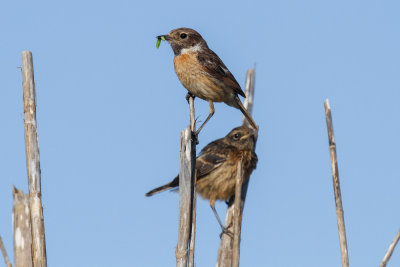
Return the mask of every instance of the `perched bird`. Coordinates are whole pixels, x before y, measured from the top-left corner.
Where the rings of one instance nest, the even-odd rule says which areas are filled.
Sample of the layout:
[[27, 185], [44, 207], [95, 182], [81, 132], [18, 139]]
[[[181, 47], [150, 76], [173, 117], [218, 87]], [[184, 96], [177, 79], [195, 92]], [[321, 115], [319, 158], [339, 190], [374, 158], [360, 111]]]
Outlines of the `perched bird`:
[[[196, 164], [195, 168], [197, 173], [196, 190], [199, 195], [204, 198], [209, 200], [210, 205], [223, 231], [226, 232], [215, 209], [215, 204], [216, 200], [229, 200], [234, 196], [238, 162], [242, 159], [242, 172], [244, 181], [248, 179], [255, 168], [257, 163], [257, 156], [255, 152], [256, 132], [253, 128], [241, 126], [234, 129], [223, 138], [215, 140], [203, 148], [200, 154], [196, 159]], [[151, 196], [157, 193], [170, 189], [176, 189], [179, 185], [179, 176], [178, 176], [170, 182], [162, 186], [156, 188], [146, 193], [146, 196]]]
[[189, 92], [187, 96], [195, 96], [200, 98], [209, 102], [210, 111], [208, 116], [204, 122], [196, 132], [196, 136], [213, 115], [215, 111], [213, 102], [224, 102], [228, 105], [241, 110], [254, 128], [258, 129], [257, 125], [239, 99], [238, 95], [245, 97], [245, 95], [237, 81], [219, 57], [208, 46], [206, 42], [199, 33], [192, 29], [188, 28], [179, 28], [171, 31], [169, 34], [157, 36], [158, 40], [163, 39], [169, 42], [174, 52], [174, 65], [176, 74], [183, 85]]

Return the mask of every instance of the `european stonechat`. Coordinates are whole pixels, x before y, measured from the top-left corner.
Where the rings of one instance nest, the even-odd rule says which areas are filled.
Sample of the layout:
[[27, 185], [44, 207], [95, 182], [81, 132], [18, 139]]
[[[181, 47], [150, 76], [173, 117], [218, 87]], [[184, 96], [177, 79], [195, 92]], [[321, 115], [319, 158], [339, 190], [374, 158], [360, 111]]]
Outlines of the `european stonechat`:
[[[223, 231], [226, 231], [215, 209], [215, 204], [216, 200], [222, 200], [229, 201], [234, 195], [236, 182], [237, 168], [238, 162], [242, 159], [242, 171], [244, 181], [248, 179], [255, 168], [257, 164], [257, 156], [255, 152], [255, 147], [257, 132], [251, 127], [241, 126], [234, 129], [223, 138], [215, 140], [203, 148], [200, 154], [196, 159], [196, 170], [197, 174], [196, 189], [200, 196], [209, 200], [210, 205]], [[179, 175], [174, 180], [162, 186], [156, 188], [146, 193], [146, 196], [151, 196], [157, 193], [170, 189], [176, 189], [179, 185]]]
[[213, 115], [215, 111], [213, 102], [223, 102], [230, 106], [240, 109], [254, 128], [258, 130], [258, 127], [239, 99], [238, 95], [245, 97], [245, 95], [237, 81], [219, 57], [208, 46], [206, 42], [199, 33], [192, 29], [188, 28], [179, 28], [171, 31], [169, 34], [157, 36], [158, 39], [164, 39], [170, 43], [174, 53], [174, 63], [175, 71], [179, 79], [185, 88], [189, 91], [189, 95], [198, 97], [209, 102], [210, 109], [208, 117], [196, 132], [197, 135]]

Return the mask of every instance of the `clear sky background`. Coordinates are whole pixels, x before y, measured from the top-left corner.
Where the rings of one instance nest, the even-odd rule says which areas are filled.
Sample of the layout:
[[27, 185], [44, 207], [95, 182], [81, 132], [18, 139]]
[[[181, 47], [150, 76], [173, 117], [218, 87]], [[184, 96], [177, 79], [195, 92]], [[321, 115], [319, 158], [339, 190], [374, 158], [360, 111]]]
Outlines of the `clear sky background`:
[[[178, 223], [178, 194], [168, 192], [149, 198], [144, 197], [145, 192], [172, 179], [179, 170], [179, 133], [190, 123], [185, 90], [174, 73], [172, 50], [165, 41], [157, 51], [155, 36], [179, 27], [190, 27], [199, 31], [243, 86], [247, 69], [256, 65], [256, 89], [253, 117], [260, 126], [257, 148], [258, 166], [251, 178], [244, 214], [241, 253], [242, 266], [335, 267], [341, 264], [323, 101], [330, 98], [336, 140], [350, 262], [350, 266], [378, 266], [400, 225], [400, 157], [400, 104], [400, 1], [372, 1], [167, 1], [1, 1], [0, 9], [0, 233], [12, 258], [12, 184], [27, 191], [24, 142], [23, 111], [20, 67], [22, 50], [33, 51], [38, 105], [37, 114], [41, 159], [43, 199], [48, 261], [49, 266], [174, 266]], [[215, 266], [220, 230], [207, 201], [199, 199], [197, 212], [196, 266]], [[198, 151], [212, 140], [222, 137], [241, 122], [241, 112], [223, 104], [216, 104], [216, 113], [201, 133]], [[196, 112], [202, 122], [208, 114], [208, 104], [196, 98]], [[396, 249], [389, 266], [400, 266], [400, 248]], [[227, 206], [218, 202], [217, 208], [223, 217]]]

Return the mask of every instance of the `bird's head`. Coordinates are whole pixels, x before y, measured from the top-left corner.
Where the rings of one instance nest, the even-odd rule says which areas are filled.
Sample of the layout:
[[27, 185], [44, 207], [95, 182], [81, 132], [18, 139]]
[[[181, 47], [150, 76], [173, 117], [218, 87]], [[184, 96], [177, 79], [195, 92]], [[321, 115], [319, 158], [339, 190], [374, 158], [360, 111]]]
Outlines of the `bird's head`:
[[193, 52], [198, 52], [204, 48], [208, 48], [207, 44], [200, 34], [196, 31], [192, 29], [188, 28], [180, 28], [172, 30], [169, 34], [164, 35], [160, 35], [155, 38], [160, 39], [164, 39], [169, 42], [174, 52], [175, 56], [182, 54]]
[[257, 137], [257, 131], [252, 128], [245, 126], [241, 126], [233, 129], [225, 138], [226, 142], [240, 150], [248, 150], [252, 151], [254, 150]]

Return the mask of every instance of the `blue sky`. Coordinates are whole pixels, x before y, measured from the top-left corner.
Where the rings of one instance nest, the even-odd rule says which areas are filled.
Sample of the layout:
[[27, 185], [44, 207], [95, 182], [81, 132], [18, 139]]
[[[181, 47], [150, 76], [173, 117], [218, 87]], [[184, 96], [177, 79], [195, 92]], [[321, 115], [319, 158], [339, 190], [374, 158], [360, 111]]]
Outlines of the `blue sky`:
[[[20, 64], [22, 50], [33, 51], [38, 105], [37, 110], [48, 262], [52, 266], [174, 266], [178, 223], [178, 195], [168, 192], [149, 198], [144, 197], [145, 192], [172, 179], [179, 169], [179, 133], [189, 122], [188, 106], [185, 99], [186, 91], [179, 82], [173, 70], [173, 52], [165, 42], [157, 51], [155, 36], [179, 27], [190, 27], [199, 31], [243, 86], [247, 69], [256, 65], [256, 90], [253, 117], [260, 127], [257, 149], [259, 164], [251, 178], [243, 221], [241, 260], [242, 266], [340, 266], [340, 254], [323, 102], [328, 97], [331, 103], [339, 164], [350, 264], [354, 266], [377, 266], [400, 226], [400, 176], [399, 172], [400, 128], [400, 49], [400, 3], [396, 1], [207, 1], [198, 2], [178, 1], [21, 1], [0, 2], [0, 148], [0, 234], [12, 256], [12, 184], [27, 191]], [[199, 199], [196, 244], [196, 266], [215, 266], [220, 230], [207, 201]], [[198, 151], [209, 142], [222, 136], [241, 123], [241, 112], [224, 104], [215, 104], [216, 113], [201, 133]], [[196, 98], [196, 113], [202, 121], [208, 113], [208, 104]], [[400, 266], [400, 248], [393, 254], [390, 266]], [[223, 202], [216, 206], [222, 216], [227, 208]]]

